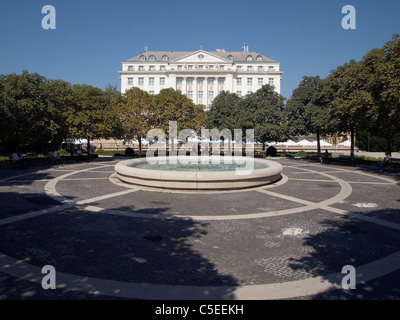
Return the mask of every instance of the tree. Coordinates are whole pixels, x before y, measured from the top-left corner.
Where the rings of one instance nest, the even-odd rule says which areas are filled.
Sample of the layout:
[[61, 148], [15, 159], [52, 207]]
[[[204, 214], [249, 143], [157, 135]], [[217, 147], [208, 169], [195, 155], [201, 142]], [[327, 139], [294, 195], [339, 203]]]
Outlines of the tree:
[[[221, 91], [214, 100], [207, 115], [207, 119], [205, 125], [208, 128], [217, 128], [220, 132], [225, 129], [229, 129], [231, 131], [238, 128], [236, 114], [240, 102], [240, 98], [237, 94], [227, 91]], [[231, 154], [231, 144], [228, 140], [228, 153]]]
[[122, 96], [113, 100], [113, 109], [117, 112], [123, 131], [124, 140], [129, 141], [137, 138], [139, 142], [139, 152], [141, 155], [141, 147], [142, 149], [141, 141], [143, 137], [146, 137], [147, 133], [154, 125], [156, 121], [156, 112], [152, 103], [153, 97], [145, 91], [142, 90], [136, 87], [133, 87], [125, 92]]
[[393, 142], [399, 131], [400, 115], [400, 34], [394, 34], [391, 40], [385, 43], [381, 49], [375, 49], [370, 51], [363, 59], [365, 65], [377, 75], [373, 78], [374, 82], [372, 94], [378, 107], [378, 118], [374, 129], [377, 133], [385, 138], [387, 142], [387, 151], [391, 152]]
[[[197, 132], [199, 132], [205, 120], [205, 116], [204, 107], [200, 105], [195, 105], [192, 100], [182, 93], [171, 88], [166, 89], [162, 89], [159, 94], [155, 95], [153, 101], [153, 109], [156, 113], [154, 120], [154, 127], [162, 129], [166, 133], [168, 140], [172, 141], [176, 137], [169, 136], [169, 125], [170, 121], [177, 121], [177, 130], [180, 131], [183, 129], [192, 129]], [[173, 142], [171, 152], [175, 153]]]
[[93, 139], [114, 137], [116, 131], [119, 127], [119, 121], [117, 113], [112, 108], [109, 97], [107, 95], [103, 90], [89, 85], [81, 84], [77, 84], [72, 87], [74, 99], [74, 106], [65, 111], [66, 123], [69, 131], [69, 135], [74, 138], [87, 138], [87, 150], [90, 155], [90, 140]]
[[350, 132], [352, 143], [351, 151], [351, 156], [354, 157], [354, 128], [351, 122], [348, 121], [348, 115], [346, 115], [346, 108], [338, 107], [337, 103], [339, 103], [340, 99], [345, 97], [342, 91], [344, 72], [356, 63], [353, 59], [350, 62], [338, 67], [334, 70], [324, 79], [318, 83], [312, 103], [309, 109], [311, 116], [311, 122], [317, 135], [318, 145], [318, 154], [321, 154], [319, 140], [320, 134], [330, 134], [340, 132]]
[[281, 141], [288, 138], [288, 133], [287, 124], [284, 111], [284, 102], [285, 98], [275, 92], [273, 87], [269, 85], [264, 85], [254, 93], [246, 95], [241, 101], [238, 107], [236, 122], [239, 127], [243, 129], [254, 129], [254, 140], [263, 143], [263, 149], [265, 149], [265, 143], [268, 141]]
[[206, 126], [210, 128], [217, 128], [219, 131], [226, 128], [232, 130], [237, 128], [236, 120], [236, 114], [238, 106], [240, 99], [238, 95], [234, 93], [230, 93], [229, 91], [221, 91], [218, 95], [213, 101], [208, 113], [207, 117]]
[[291, 98], [287, 103], [286, 108], [289, 124], [289, 130], [292, 135], [306, 135], [311, 133], [315, 133], [317, 137], [317, 154], [321, 156], [320, 136], [327, 133], [329, 130], [329, 117], [328, 108], [329, 104], [322, 100], [319, 95], [323, 86], [323, 82], [319, 76], [311, 77], [304, 76], [298, 87], [294, 90]]
[[1, 125], [0, 130], [0, 140], [2, 148], [2, 152], [9, 153], [14, 151], [23, 152], [30, 151], [39, 152], [43, 152], [50, 146], [49, 143], [54, 144], [60, 141], [65, 134], [65, 129], [64, 120], [58, 108], [53, 102], [49, 100], [49, 87], [51, 84], [46, 78], [36, 73], [31, 74], [27, 71], [23, 71], [21, 75], [14, 74], [2, 75], [0, 83], [1, 88], [0, 95], [0, 121]]
[[335, 98], [332, 100], [330, 114], [332, 118], [336, 119], [338, 129], [344, 132], [350, 132], [351, 138], [351, 158], [354, 158], [354, 138], [357, 130], [364, 128], [369, 128], [376, 119], [377, 111], [376, 105], [368, 83], [373, 76], [364, 66], [363, 62], [357, 62], [351, 61], [336, 80], [339, 85]]
[[319, 76], [312, 77], [308, 76], [304, 76], [302, 80], [298, 86], [293, 92], [291, 97], [288, 101], [286, 105], [286, 111], [289, 123], [289, 129], [291, 135], [306, 135], [311, 133], [315, 133], [315, 129], [313, 125], [312, 116], [315, 112], [309, 109], [311, 109], [316, 96], [316, 92], [321, 80]]
[[158, 114], [157, 121], [157, 127], [163, 129], [166, 133], [168, 130], [170, 121], [176, 121], [178, 126], [178, 130], [190, 128], [199, 131], [201, 128], [204, 117], [204, 111], [203, 106], [194, 104], [193, 101], [179, 91], [170, 88], [162, 89], [159, 94], [155, 95], [153, 101]]

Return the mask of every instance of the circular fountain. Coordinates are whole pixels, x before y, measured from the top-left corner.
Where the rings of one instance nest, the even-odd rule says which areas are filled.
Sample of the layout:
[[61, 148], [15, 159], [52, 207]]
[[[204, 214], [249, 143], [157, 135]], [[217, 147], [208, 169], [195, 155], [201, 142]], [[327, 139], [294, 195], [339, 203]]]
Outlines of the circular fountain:
[[138, 186], [162, 189], [169, 189], [191, 191], [234, 190], [257, 187], [275, 182], [281, 178], [282, 166], [278, 163], [269, 160], [246, 157], [227, 157], [199, 156], [181, 157], [158, 157], [150, 159], [144, 158], [123, 161], [118, 163], [115, 167], [116, 175], [118, 179], [125, 183]]

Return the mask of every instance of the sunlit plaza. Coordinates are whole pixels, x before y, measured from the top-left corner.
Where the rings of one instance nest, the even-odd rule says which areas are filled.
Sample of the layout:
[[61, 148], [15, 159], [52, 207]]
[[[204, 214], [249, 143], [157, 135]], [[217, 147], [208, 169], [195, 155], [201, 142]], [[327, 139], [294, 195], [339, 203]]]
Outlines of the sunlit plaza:
[[[63, 166], [30, 168], [25, 171], [1, 171], [0, 263], [1, 267], [0, 295], [2, 299], [303, 299], [326, 299], [395, 298], [399, 293], [394, 279], [400, 274], [400, 258], [399, 181], [396, 175], [378, 173], [368, 168], [313, 162], [296, 159], [273, 159], [284, 167], [279, 181], [264, 186], [236, 191], [201, 192], [197, 193], [173, 190], [150, 190], [144, 187], [121, 184], [115, 174], [114, 167], [120, 160], [108, 156], [89, 162], [68, 163]], [[56, 290], [44, 290], [42, 267], [52, 265], [56, 271]], [[346, 273], [341, 270], [350, 264], [356, 271], [355, 290], [342, 288]]]

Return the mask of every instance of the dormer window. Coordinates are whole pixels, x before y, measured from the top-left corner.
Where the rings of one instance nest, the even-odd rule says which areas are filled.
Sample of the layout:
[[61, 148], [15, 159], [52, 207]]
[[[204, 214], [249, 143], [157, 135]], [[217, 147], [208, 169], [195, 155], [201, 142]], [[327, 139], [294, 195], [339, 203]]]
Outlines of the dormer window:
[[149, 58], [150, 61], [154, 61], [155, 60], [155, 56], [153, 55], [152, 54]]
[[260, 55], [258, 55], [256, 59], [259, 60], [263, 60], [262, 56]]
[[233, 56], [231, 55], [230, 55], [226, 58], [231, 61], [233, 60]]
[[163, 61], [167, 61], [168, 60], [168, 56], [167, 55], [163, 55], [162, 58]]
[[143, 55], [142, 54], [139, 58], [139, 60], [143, 60], [142, 61], [146, 60], [146, 57]]
[[246, 58], [246, 60], [253, 60], [253, 57], [250, 55], [249, 54]]

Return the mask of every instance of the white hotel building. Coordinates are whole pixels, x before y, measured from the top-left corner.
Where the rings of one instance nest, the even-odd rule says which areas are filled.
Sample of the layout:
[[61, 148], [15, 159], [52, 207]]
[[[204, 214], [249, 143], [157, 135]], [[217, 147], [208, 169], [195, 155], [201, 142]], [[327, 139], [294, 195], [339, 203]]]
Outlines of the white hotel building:
[[246, 45], [243, 52], [229, 52], [222, 49], [215, 51], [208, 51], [200, 50], [192, 52], [172, 51], [146, 51], [132, 58], [122, 62], [122, 71], [119, 71], [121, 82], [121, 93], [132, 87], [137, 87], [155, 95], [165, 88], [172, 88], [180, 91], [192, 99], [194, 103], [204, 105], [208, 108], [220, 91], [225, 90], [242, 96], [256, 91], [266, 84], [273, 85], [276, 92], [280, 94], [280, 84], [281, 78], [280, 63], [256, 52], [249, 52]]

